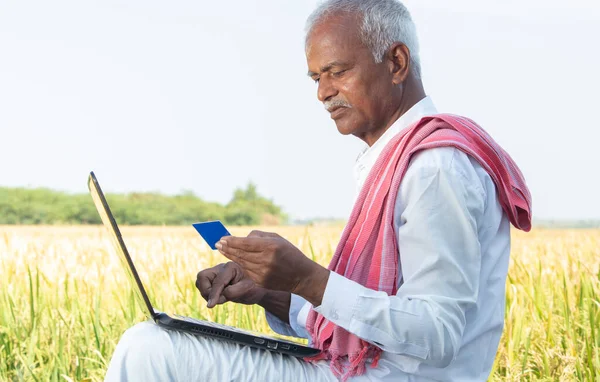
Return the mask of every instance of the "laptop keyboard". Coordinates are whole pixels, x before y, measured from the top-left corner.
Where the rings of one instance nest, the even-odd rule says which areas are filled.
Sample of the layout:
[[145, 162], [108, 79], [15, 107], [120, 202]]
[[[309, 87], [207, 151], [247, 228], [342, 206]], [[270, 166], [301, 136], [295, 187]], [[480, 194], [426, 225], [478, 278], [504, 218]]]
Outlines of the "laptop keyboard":
[[201, 320], [189, 317], [174, 314], [174, 316], [183, 321], [199, 324], [212, 327], [218, 329], [232, 331], [240, 333], [257, 337], [279, 341], [286, 342], [291, 342], [260, 333], [242, 329], [235, 327], [229, 326], [214, 322]]

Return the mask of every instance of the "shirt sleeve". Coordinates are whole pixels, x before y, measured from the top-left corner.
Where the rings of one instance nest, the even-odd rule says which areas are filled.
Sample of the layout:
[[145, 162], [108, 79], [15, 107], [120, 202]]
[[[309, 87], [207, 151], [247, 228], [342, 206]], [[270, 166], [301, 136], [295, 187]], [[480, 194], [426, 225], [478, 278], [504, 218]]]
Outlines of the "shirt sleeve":
[[282, 335], [303, 338], [307, 338], [309, 337], [304, 325], [298, 322], [299, 313], [304, 308], [307, 303], [305, 299], [295, 294], [291, 294], [289, 317], [290, 324], [284, 322], [274, 315], [267, 311], [266, 311], [266, 320], [272, 330]]
[[327, 285], [321, 305], [314, 309], [329, 320], [366, 341], [379, 347], [384, 351], [415, 358], [424, 363], [439, 367], [445, 367], [455, 358], [460, 346], [465, 325], [465, 312], [476, 304], [478, 292], [481, 260], [481, 253], [477, 227], [484, 210], [484, 192], [473, 166], [466, 155], [453, 154], [449, 164], [422, 161], [427, 165], [422, 165], [415, 159], [409, 168], [400, 187], [395, 213], [402, 277], [402, 283], [395, 295], [389, 296], [384, 292], [372, 290], [332, 272]]

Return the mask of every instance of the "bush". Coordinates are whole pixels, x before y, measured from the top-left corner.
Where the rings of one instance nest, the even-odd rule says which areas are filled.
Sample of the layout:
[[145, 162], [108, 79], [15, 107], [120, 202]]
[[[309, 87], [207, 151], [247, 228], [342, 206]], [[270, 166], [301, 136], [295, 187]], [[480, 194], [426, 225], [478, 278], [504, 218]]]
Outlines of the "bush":
[[[186, 225], [202, 221], [219, 220], [228, 225], [252, 225], [261, 224], [266, 218], [270, 224], [275, 221], [284, 222], [286, 218], [281, 209], [271, 201], [259, 195], [254, 184], [250, 183], [245, 189], [236, 189], [232, 200], [225, 206], [217, 203], [205, 201], [188, 191], [174, 196], [168, 196], [156, 193], [107, 194], [106, 198], [118, 223], [126, 225]], [[88, 194], [70, 194], [41, 188], [33, 189], [0, 187], [0, 224], [100, 224], [101, 221], [91, 198]]]

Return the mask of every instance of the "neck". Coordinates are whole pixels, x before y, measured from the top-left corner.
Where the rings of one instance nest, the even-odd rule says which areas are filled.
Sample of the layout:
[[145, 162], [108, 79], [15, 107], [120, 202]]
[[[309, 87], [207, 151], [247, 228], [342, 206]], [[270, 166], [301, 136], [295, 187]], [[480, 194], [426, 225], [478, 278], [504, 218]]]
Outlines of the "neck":
[[360, 138], [370, 146], [372, 146], [396, 121], [416, 104], [427, 96], [426, 95], [421, 81], [416, 80], [411, 76], [404, 85], [405, 89], [403, 93], [400, 97], [399, 102], [395, 103], [389, 118], [380, 127], [367, 132]]

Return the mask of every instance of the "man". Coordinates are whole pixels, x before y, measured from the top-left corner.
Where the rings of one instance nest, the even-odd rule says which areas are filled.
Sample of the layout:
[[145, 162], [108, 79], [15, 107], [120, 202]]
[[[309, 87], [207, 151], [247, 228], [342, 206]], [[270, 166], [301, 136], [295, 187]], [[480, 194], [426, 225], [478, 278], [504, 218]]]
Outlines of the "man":
[[462, 117], [440, 115], [423, 89], [415, 27], [406, 8], [396, 0], [327, 0], [309, 17], [305, 44], [309, 75], [318, 85], [317, 96], [330, 113], [340, 133], [351, 134], [363, 140], [368, 146], [358, 159], [354, 170], [360, 193], [329, 270], [311, 261], [289, 242], [274, 233], [254, 232], [245, 238], [227, 237], [218, 242], [218, 250], [231, 261], [200, 272], [196, 284], [210, 308], [229, 301], [245, 304], [259, 304], [265, 308], [270, 327], [282, 334], [307, 338], [324, 352], [312, 360], [302, 360], [223, 342], [160, 329], [152, 323], [139, 324], [125, 333], [114, 353], [106, 380], [183, 381], [199, 380], [410, 381], [485, 381], [490, 373], [502, 331], [505, 301], [505, 286], [510, 250], [510, 222], [525, 231], [530, 229], [530, 197], [521, 175], [511, 159], [477, 125]]

